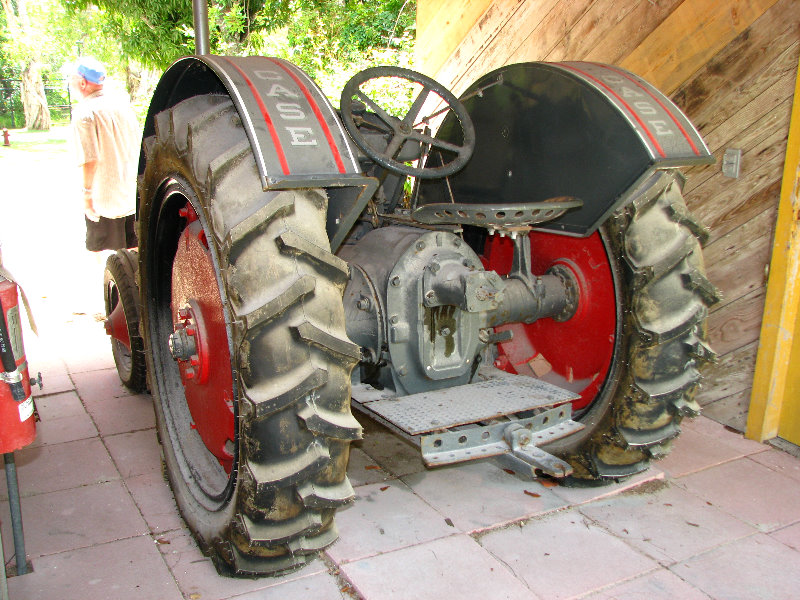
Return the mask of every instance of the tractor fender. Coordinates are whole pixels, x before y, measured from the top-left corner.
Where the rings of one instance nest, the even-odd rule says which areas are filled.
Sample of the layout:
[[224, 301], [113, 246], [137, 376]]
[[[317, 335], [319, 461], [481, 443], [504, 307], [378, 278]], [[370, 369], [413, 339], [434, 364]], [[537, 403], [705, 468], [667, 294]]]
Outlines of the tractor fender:
[[[362, 175], [358, 162], [358, 155], [335, 110], [318, 86], [297, 66], [283, 59], [259, 56], [242, 57], [203, 55], [185, 57], [178, 60], [163, 74], [154, 92], [144, 126], [143, 139], [155, 135], [155, 115], [191, 97], [206, 94], [224, 94], [230, 97], [240, 117], [252, 149], [263, 189], [326, 188], [329, 196], [328, 233], [332, 243], [336, 248], [378, 185], [376, 180]], [[143, 147], [139, 163], [139, 174], [144, 172], [146, 156]]]
[[[421, 204], [448, 202], [510, 206], [534, 203], [562, 196], [582, 199], [583, 206], [537, 228], [581, 237], [590, 235], [614, 212], [656, 181], [661, 170], [713, 163], [714, 159], [693, 124], [669, 98], [638, 76], [616, 66], [590, 62], [528, 63], [506, 65], [478, 79], [461, 97], [474, 123], [478, 142], [475, 152], [465, 169], [450, 178], [449, 185], [427, 184], [422, 188]], [[437, 136], [448, 140], [458, 129], [453, 121], [444, 123]]]

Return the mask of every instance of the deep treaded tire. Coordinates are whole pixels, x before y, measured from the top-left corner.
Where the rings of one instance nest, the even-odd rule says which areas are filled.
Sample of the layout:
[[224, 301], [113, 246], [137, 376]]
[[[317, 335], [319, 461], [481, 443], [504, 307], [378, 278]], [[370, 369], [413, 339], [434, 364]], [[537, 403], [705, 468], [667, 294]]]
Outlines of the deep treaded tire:
[[[146, 168], [140, 184], [143, 324], [148, 333], [148, 357], [160, 436], [163, 445], [167, 471], [180, 511], [204, 551], [213, 558], [220, 572], [244, 576], [275, 574], [301, 567], [337, 538], [333, 512], [355, 496], [346, 475], [350, 442], [361, 437], [361, 428], [350, 412], [350, 374], [360, 352], [346, 337], [342, 296], [348, 276], [348, 264], [331, 254], [325, 227], [327, 197], [322, 190], [263, 191], [250, 146], [236, 111], [227, 95], [194, 96], [155, 116], [156, 135], [145, 140]], [[231, 369], [235, 435], [232, 467], [228, 475], [208, 449], [187, 406], [186, 385], [167, 347], [173, 328], [170, 282], [172, 278], [178, 240], [186, 226], [185, 209], [189, 204], [199, 220], [214, 266], [225, 318], [231, 364], [211, 364], [212, 374], [219, 369]]]
[[112, 352], [119, 376], [123, 384], [134, 392], [143, 392], [146, 388], [146, 362], [144, 350], [144, 343], [139, 331], [139, 300], [136, 279], [138, 268], [138, 252], [130, 250], [119, 250], [107, 259], [104, 275], [104, 297], [106, 314], [108, 317], [120, 303], [123, 309], [130, 342], [130, 349], [117, 339], [111, 338]]
[[564, 483], [575, 485], [588, 485], [621, 479], [646, 470], [650, 459], [663, 457], [670, 449], [672, 440], [680, 433], [679, 424], [684, 416], [698, 416], [700, 408], [693, 399], [701, 378], [698, 368], [716, 357], [707, 344], [706, 318], [709, 306], [719, 299], [718, 291], [705, 276], [701, 245], [709, 233], [690, 216], [682, 196], [683, 177], [676, 172], [667, 172], [628, 206], [616, 213], [601, 230], [611, 262], [617, 273], [618, 322], [621, 326], [612, 365], [603, 388], [580, 420], [587, 427], [582, 433], [546, 447], [572, 464], [575, 474]]

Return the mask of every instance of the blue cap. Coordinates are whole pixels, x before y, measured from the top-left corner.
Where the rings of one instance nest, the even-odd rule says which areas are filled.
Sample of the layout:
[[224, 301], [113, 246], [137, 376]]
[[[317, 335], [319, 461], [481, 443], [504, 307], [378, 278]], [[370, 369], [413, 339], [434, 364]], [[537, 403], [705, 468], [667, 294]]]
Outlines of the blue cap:
[[91, 83], [95, 84], [99, 84], [103, 82], [106, 76], [106, 71], [104, 66], [98, 61], [90, 57], [83, 57], [78, 60], [76, 67], [76, 73]]

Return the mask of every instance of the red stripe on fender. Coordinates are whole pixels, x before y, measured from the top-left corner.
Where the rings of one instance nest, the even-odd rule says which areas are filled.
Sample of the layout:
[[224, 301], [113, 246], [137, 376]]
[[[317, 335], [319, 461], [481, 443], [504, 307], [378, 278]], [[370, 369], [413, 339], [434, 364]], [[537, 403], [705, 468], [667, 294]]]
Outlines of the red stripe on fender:
[[699, 156], [701, 153], [685, 129], [677, 119], [671, 110], [661, 102], [659, 98], [638, 81], [625, 72], [610, 65], [606, 65], [598, 64], [598, 65], [614, 72], [626, 78], [646, 93], [661, 106], [661, 107], [670, 117], [681, 132], [689, 144], [695, 154]]
[[260, 110], [268, 129], [275, 149], [284, 175], [289, 175], [291, 172], [277, 132], [269, 115], [267, 108], [253, 83], [243, 70], [227, 57], [221, 57], [234, 67], [238, 73], [242, 76], [252, 93]]
[[665, 152], [653, 134], [638, 115], [627, 102], [620, 97], [612, 88], [600, 80], [586, 72], [571, 65], [563, 63], [554, 63], [559, 66], [566, 69], [574, 71], [595, 82], [604, 88], [610, 93], [627, 109], [644, 131], [662, 158], [666, 158]]
[[327, 141], [338, 169], [340, 173], [345, 173], [346, 171], [341, 155], [338, 148], [335, 143], [332, 133], [326, 122], [320, 109], [307, 87], [294, 72], [281, 61], [269, 57], [268, 60], [274, 63], [290, 76], [300, 89], [311, 107], [322, 129]]

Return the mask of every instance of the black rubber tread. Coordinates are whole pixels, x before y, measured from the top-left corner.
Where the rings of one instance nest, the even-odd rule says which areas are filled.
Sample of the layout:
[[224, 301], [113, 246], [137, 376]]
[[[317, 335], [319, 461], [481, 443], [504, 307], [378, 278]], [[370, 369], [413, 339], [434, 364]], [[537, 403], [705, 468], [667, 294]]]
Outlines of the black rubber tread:
[[139, 295], [136, 279], [138, 268], [138, 253], [133, 250], [119, 250], [107, 259], [104, 275], [104, 294], [106, 315], [110, 314], [114, 307], [112, 304], [114, 299], [110, 297], [112, 284], [116, 289], [117, 301], [122, 303], [131, 347], [129, 356], [121, 357], [120, 343], [112, 339], [112, 352], [119, 376], [123, 384], [131, 390], [138, 393], [147, 390], [146, 363], [143, 340], [139, 330], [140, 320]]
[[[230, 312], [231, 357], [237, 401], [238, 456], [227, 497], [209, 510], [203, 503], [211, 504], [181, 472], [179, 451], [172, 443], [165, 443], [166, 468], [181, 512], [203, 550], [213, 558], [220, 572], [243, 576], [271, 575], [300, 568], [337, 538], [333, 517], [336, 508], [353, 500], [354, 494], [346, 475], [350, 441], [361, 437], [361, 428], [350, 412], [350, 373], [359, 358], [356, 346], [346, 338], [342, 297], [347, 277], [347, 264], [331, 254], [325, 228], [327, 197], [322, 190], [263, 191], [249, 143], [230, 99], [220, 95], [195, 96], [156, 116], [156, 135], [146, 143], [149, 154], [140, 192], [146, 203], [141, 215], [144, 233], [142, 247], [145, 288], [158, 285], [148, 279], [159, 270], [155, 246], [150, 254], [149, 245], [161, 243], [155, 228], [159, 207], [155, 201], [168, 180], [184, 181], [197, 194], [197, 209], [218, 264], [223, 298]], [[158, 419], [162, 440], [170, 440], [163, 401], [175, 395], [175, 387], [162, 380], [155, 386]], [[155, 334], [154, 315], [147, 315], [151, 361], [158, 367]], [[334, 491], [331, 501], [325, 501], [325, 491]], [[170, 365], [161, 365], [164, 374]]]
[[575, 473], [563, 482], [568, 485], [593, 485], [626, 478], [647, 469], [650, 460], [663, 457], [669, 452], [672, 440], [680, 433], [680, 422], [684, 416], [697, 416], [700, 408], [693, 399], [701, 377], [698, 368], [716, 357], [707, 345], [706, 320], [709, 307], [719, 295], [705, 276], [700, 239], [703, 229], [688, 213], [682, 197], [680, 174], [668, 172], [636, 200], [609, 219], [602, 231], [611, 260], [621, 271], [619, 281], [622, 302], [620, 344], [606, 384], [589, 410], [579, 417], [587, 427], [582, 434], [545, 447], [571, 463]]

